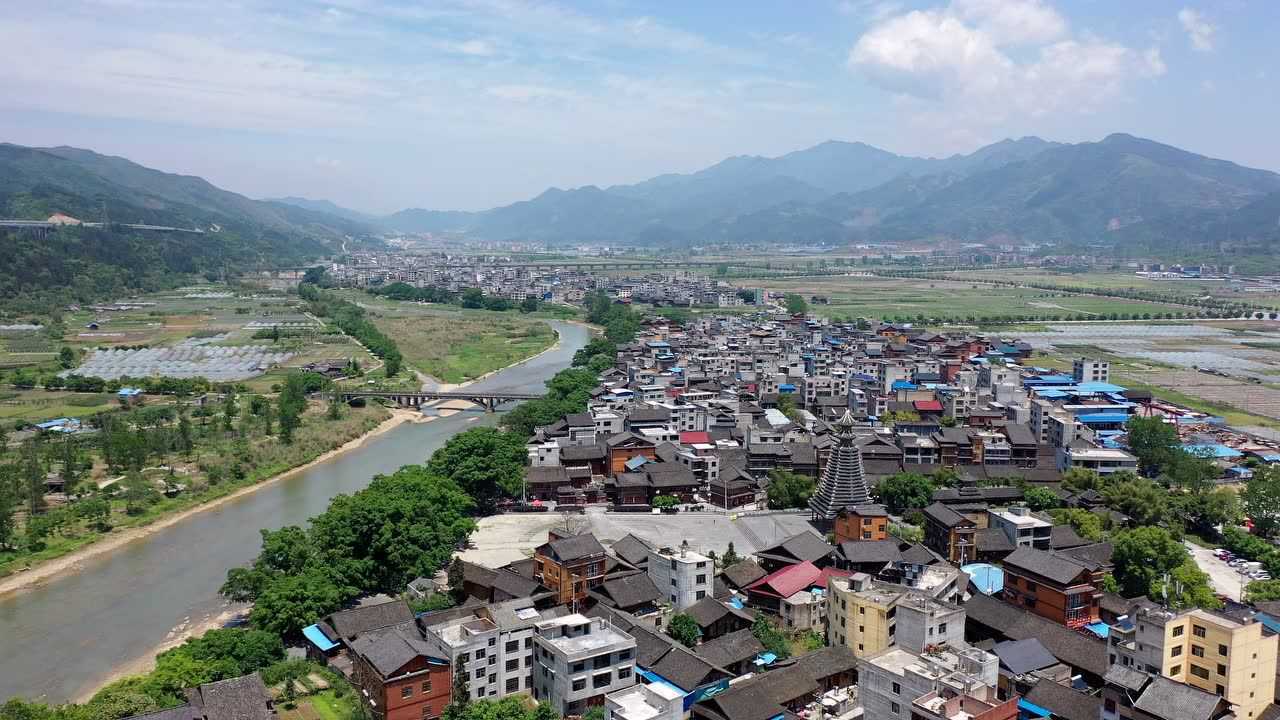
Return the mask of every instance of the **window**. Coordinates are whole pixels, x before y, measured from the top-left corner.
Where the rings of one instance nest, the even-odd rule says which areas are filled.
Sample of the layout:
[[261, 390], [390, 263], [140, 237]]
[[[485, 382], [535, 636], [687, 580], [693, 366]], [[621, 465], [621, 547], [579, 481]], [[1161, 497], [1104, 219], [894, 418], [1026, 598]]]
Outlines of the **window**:
[[1206, 635], [1206, 631], [1205, 627], [1197, 625], [1193, 625], [1193, 634], [1195, 637], [1204, 638]]
[[496, 665], [497, 657], [496, 653], [495, 655], [490, 655], [488, 659], [488, 665]]
[[1204, 657], [1204, 648], [1201, 646], [1192, 644], [1191, 649], [1192, 655], [1196, 657]]
[[[496, 674], [489, 674], [487, 682], [488, 684], [492, 685], [496, 683]], [[496, 691], [490, 689], [490, 694], [492, 694]]]
[[695, 584], [706, 584], [706, 575], [704, 574], [696, 575]]
[[1203, 679], [1207, 679], [1210, 674], [1208, 670], [1197, 665], [1192, 664], [1190, 667], [1191, 674]]
[[1182, 665], [1175, 665], [1170, 668], [1169, 675], [1172, 676], [1176, 676], [1181, 674], [1182, 669]]
[[572, 667], [571, 672], [575, 673], [579, 673], [585, 670], [585, 662], [576, 662]]
[[429, 694], [432, 689], [432, 684], [430, 678], [421, 683], [421, 692], [424, 694]]
[[508, 671], [516, 671], [519, 667], [519, 658], [514, 658], [509, 660], [505, 664], [505, 669]]
[[1223, 644], [1218, 644], [1218, 654], [1221, 656], [1227, 656], [1229, 651], [1227, 645]]
[[459, 663], [465, 664], [470, 658], [470, 653], [463, 653], [459, 655]]
[[865, 632], [864, 627], [865, 626], [859, 625], [858, 628], [858, 632], [861, 633]]
[[524, 648], [529, 649], [532, 647], [533, 643], [532, 637], [527, 637], [524, 641]]
[[579, 691], [584, 690], [586, 686], [586, 682], [585, 678], [578, 678], [573, 680], [572, 685], [572, 691]]
[[941, 623], [938, 627], [939, 634], [945, 634], [947, 630], [947, 623]]
[[1217, 684], [1215, 689], [1215, 693], [1220, 696], [1225, 695], [1225, 689], [1223, 685]]
[[510, 640], [505, 643], [505, 652], [514, 652], [518, 651], [519, 647], [519, 640]]
[[1028, 592], [1036, 592], [1037, 587], [1035, 583], [1028, 580], [1029, 581], [1025, 581], [1025, 585]]
[[617, 656], [619, 661], [623, 661], [628, 660], [632, 657], [632, 652], [630, 649], [626, 649], [619, 652]]
[[1185, 626], [1181, 625], [1178, 625], [1173, 628], [1172, 635], [1174, 637], [1181, 637], [1184, 633]]
[[413, 693], [413, 688], [410, 686], [405, 686], [401, 688], [401, 694], [402, 698], [408, 698], [412, 697]]
[[900, 714], [900, 705], [896, 702], [891, 702], [891, 712], [895, 714]]
[[1217, 674], [1225, 676], [1227, 673], [1227, 667], [1223, 664], [1219, 663], [1217, 666]]
[[864, 645], [861, 643], [860, 642], [857, 646], [858, 650], [861, 651], [864, 649]]
[[424, 704], [422, 708], [422, 716], [423, 720], [428, 720], [434, 717], [432, 709], [429, 704]]
[[677, 585], [676, 579], [674, 578], [673, 577], [670, 581], [670, 585], [674, 587]]
[[892, 692], [897, 695], [901, 693], [901, 688], [900, 683], [896, 682], [892, 682]]
[[479, 668], [475, 670], [473, 677], [477, 679], [484, 677], [485, 672], [485, 668]]
[[496, 637], [492, 637], [488, 639], [488, 646], [493, 648], [496, 644]]
[[697, 600], [705, 599], [706, 595], [706, 591], [699, 590], [695, 594]]
[[865, 615], [865, 607], [859, 607], [858, 610], [860, 615]]
[[593, 676], [592, 681], [593, 689], [601, 689], [609, 686], [613, 680], [612, 673], [601, 673]]
[[1171, 655], [1172, 657], [1176, 657], [1181, 656], [1182, 652], [1182, 646], [1178, 645], [1172, 648]]
[[517, 692], [519, 689], [519, 678], [510, 678], [506, 681], [505, 688], [505, 692], [510, 693]]
[[475, 655], [476, 659], [482, 659], [486, 657], [486, 649], [483, 648], [476, 650]]
[[873, 534], [869, 531], [864, 531], [862, 534], [863, 540], [867, 540], [871, 539], [872, 535]]
[[593, 669], [602, 669], [610, 666], [610, 659], [608, 655], [601, 655], [593, 659]]
[[629, 665], [628, 667], [620, 668], [618, 671], [618, 677], [621, 681], [631, 677], [632, 673], [632, 669]]

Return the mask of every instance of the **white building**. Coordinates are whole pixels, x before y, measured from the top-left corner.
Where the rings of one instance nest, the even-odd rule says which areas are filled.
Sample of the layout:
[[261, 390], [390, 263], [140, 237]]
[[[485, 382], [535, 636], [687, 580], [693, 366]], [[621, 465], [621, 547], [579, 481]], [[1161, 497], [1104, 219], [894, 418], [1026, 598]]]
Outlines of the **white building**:
[[1073, 359], [1073, 378], [1077, 383], [1094, 382], [1109, 383], [1109, 362], [1104, 360], [1084, 358]]
[[666, 683], [654, 683], [652, 684], [638, 684], [606, 696], [605, 700], [606, 720], [680, 720], [683, 716], [683, 693]]
[[561, 716], [583, 715], [589, 707], [602, 704], [605, 696], [636, 684], [635, 667], [636, 642], [632, 636], [615, 628], [603, 618], [589, 618], [576, 613], [536, 624], [534, 634], [534, 653], [533, 696], [535, 700], [548, 702]]
[[708, 557], [689, 550], [687, 540], [676, 550], [666, 547], [650, 551], [647, 567], [647, 572], [658, 589], [665, 594], [676, 610], [682, 610], [711, 595], [713, 591], [714, 565]]
[[1085, 468], [1104, 475], [1125, 470], [1137, 472], [1138, 462], [1136, 457], [1122, 450], [1116, 449], [1089, 447], [1063, 447], [1058, 450], [1058, 465], [1060, 471], [1065, 472], [1073, 468]]
[[518, 600], [479, 608], [475, 616], [453, 619], [425, 628], [425, 637], [432, 655], [448, 659], [455, 672], [465, 673], [472, 698], [477, 699], [502, 697], [513, 693], [530, 691], [533, 671], [534, 624], [565, 614], [568, 609], [561, 607], [540, 611], [532, 607], [529, 600]]

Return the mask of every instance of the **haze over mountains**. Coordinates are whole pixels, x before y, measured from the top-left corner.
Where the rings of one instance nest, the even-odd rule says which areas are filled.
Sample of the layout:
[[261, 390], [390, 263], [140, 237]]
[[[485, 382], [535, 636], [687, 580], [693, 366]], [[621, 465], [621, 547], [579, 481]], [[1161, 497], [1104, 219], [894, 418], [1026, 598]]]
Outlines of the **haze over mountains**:
[[1214, 252], [1280, 241], [1280, 175], [1202, 156], [1131, 135], [1113, 134], [1097, 142], [1063, 144], [1032, 137], [1002, 141], [968, 154], [939, 159], [901, 156], [860, 143], [829, 142], [774, 158], [741, 155], [688, 175], [668, 174], [630, 185], [548, 190], [535, 198], [479, 213], [409, 209], [375, 220], [382, 226], [408, 231], [461, 232], [493, 239], [525, 239], [552, 243], [598, 241], [679, 246], [712, 242], [793, 243], [897, 242], [933, 238], [975, 241], [1002, 238], [1017, 241], [1079, 245], [1102, 244], [1136, 252], [1151, 248]]
[[491, 240], [527, 240], [552, 244], [592, 242], [679, 246], [724, 242], [780, 244], [802, 243], [897, 242], [933, 239], [975, 242], [993, 239], [1077, 246], [1101, 244], [1136, 254], [1153, 248], [1200, 253], [1268, 250], [1280, 237], [1280, 175], [1198, 155], [1131, 135], [1113, 134], [1097, 142], [1063, 144], [1032, 137], [1002, 141], [968, 154], [942, 158], [903, 157], [865, 144], [832, 141], [774, 158], [739, 155], [692, 174], [667, 174], [629, 185], [548, 190], [534, 198], [481, 212], [411, 209], [377, 218], [328, 201], [291, 197], [259, 201], [220, 189], [199, 178], [161, 173], [120, 158], [64, 147], [42, 149], [0, 144], [0, 209], [6, 217], [42, 218], [59, 211], [85, 219], [99, 219], [104, 200], [112, 220], [196, 227], [222, 226], [252, 240], [263, 253], [271, 243], [289, 243], [290, 254], [331, 249], [344, 237], [385, 229], [415, 232], [455, 232]]

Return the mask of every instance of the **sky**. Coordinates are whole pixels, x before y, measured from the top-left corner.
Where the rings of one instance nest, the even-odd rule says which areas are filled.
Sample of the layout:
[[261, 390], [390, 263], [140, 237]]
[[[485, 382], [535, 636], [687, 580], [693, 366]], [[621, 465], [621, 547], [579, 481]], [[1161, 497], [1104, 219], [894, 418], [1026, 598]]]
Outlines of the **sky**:
[[932, 156], [966, 153], [1003, 138], [1033, 135], [1065, 142], [1090, 141], [1124, 131], [1254, 167], [1280, 170], [1275, 128], [1280, 114], [1280, 2], [1269, 0], [928, 0], [696, 0], [561, 2], [506, 0], [334, 0], [327, 2], [236, 0], [62, 0], [11, 3], [0, 17], [0, 141], [29, 145], [71, 145], [123, 156], [156, 169], [202, 176], [218, 186], [254, 197], [305, 196], [379, 214], [410, 207], [476, 210], [527, 199], [549, 188], [630, 183], [667, 172], [692, 172], [734, 155], [774, 156], [829, 140], [861, 141], [901, 154]]

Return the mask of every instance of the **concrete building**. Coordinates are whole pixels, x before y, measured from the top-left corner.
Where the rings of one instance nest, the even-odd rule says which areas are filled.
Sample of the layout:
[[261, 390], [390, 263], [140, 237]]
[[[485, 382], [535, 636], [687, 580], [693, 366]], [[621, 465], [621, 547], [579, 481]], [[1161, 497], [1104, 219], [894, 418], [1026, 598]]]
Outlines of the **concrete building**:
[[1109, 362], [1104, 360], [1085, 358], [1078, 358], [1073, 361], [1072, 377], [1078, 383], [1096, 382], [1109, 383]]
[[1043, 550], [1051, 550], [1052, 522], [1033, 514], [1026, 506], [1013, 506], [1013, 507], [988, 510], [988, 528], [999, 529], [1015, 547], [1031, 547]]
[[998, 680], [998, 659], [993, 655], [972, 647], [934, 649], [927, 655], [918, 655], [899, 647], [893, 647], [858, 661], [859, 692], [865, 718], [879, 720], [907, 720], [912, 717], [913, 703], [918, 699], [946, 690], [960, 695], [981, 691], [993, 698]]
[[683, 716], [683, 693], [666, 683], [653, 683], [651, 684], [638, 684], [606, 696], [605, 701], [606, 720], [680, 720]]
[[965, 611], [961, 607], [938, 601], [922, 593], [912, 591], [903, 586], [875, 582], [870, 576], [863, 573], [856, 573], [850, 578], [833, 578], [827, 582], [830, 593], [828, 608], [828, 639], [831, 644], [848, 646], [857, 657], [868, 657], [895, 645], [916, 653], [933, 646], [964, 646]]
[[1137, 472], [1138, 462], [1137, 458], [1124, 450], [1107, 448], [1065, 446], [1058, 449], [1058, 469], [1063, 472], [1076, 468], [1089, 469], [1104, 475], [1125, 470], [1133, 472]]
[[708, 557], [689, 550], [687, 541], [683, 541], [678, 550], [667, 547], [651, 550], [647, 566], [647, 572], [655, 585], [667, 598], [676, 610], [682, 610], [713, 594], [714, 564]]
[[603, 618], [589, 618], [577, 613], [535, 624], [533, 695], [535, 700], [548, 702], [562, 716], [583, 715], [589, 707], [605, 706], [605, 696], [636, 684], [635, 669], [636, 641], [632, 636], [615, 628]]
[[1108, 641], [1108, 658], [1111, 664], [1160, 675], [1221, 696], [1238, 707], [1237, 716], [1243, 720], [1256, 719], [1275, 696], [1278, 636], [1266, 633], [1262, 624], [1254, 620], [1245, 622], [1200, 609], [1173, 611], [1148, 602], [1133, 602], [1126, 619], [1114, 627]]
[[529, 692], [532, 686], [534, 624], [567, 614], [568, 610], [562, 606], [539, 611], [526, 599], [479, 608], [474, 616], [452, 619], [422, 628], [430, 652], [449, 661], [456, 671], [466, 673], [469, 690], [473, 699], [498, 698], [515, 693]]

